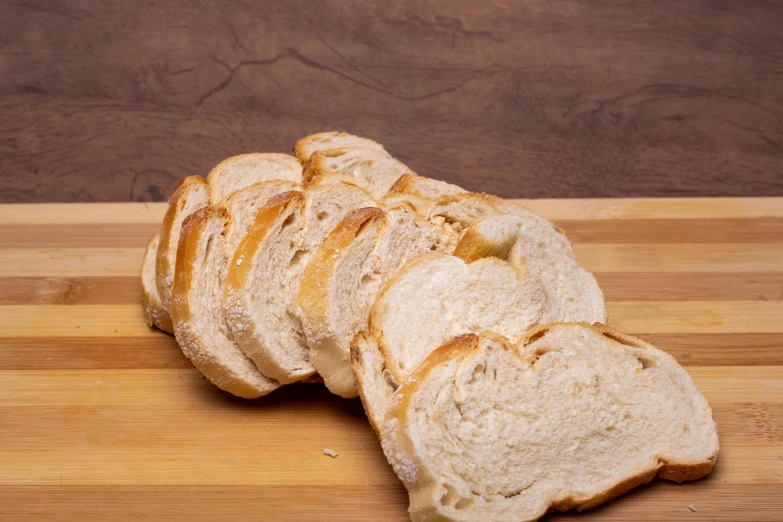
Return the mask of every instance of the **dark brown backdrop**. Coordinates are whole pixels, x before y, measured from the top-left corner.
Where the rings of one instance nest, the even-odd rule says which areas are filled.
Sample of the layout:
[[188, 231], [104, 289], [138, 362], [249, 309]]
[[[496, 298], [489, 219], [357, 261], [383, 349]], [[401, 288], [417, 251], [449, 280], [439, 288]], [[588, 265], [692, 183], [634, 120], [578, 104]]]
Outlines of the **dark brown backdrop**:
[[420, 173], [506, 196], [535, 197], [717, 195], [783, 195], [783, 1], [697, 1], [396, 1], [176, 1], [0, 0], [0, 200], [7, 202], [161, 200], [186, 174], [204, 174], [224, 157], [246, 151], [289, 151], [296, 138], [315, 131], [341, 129], [374, 138]]

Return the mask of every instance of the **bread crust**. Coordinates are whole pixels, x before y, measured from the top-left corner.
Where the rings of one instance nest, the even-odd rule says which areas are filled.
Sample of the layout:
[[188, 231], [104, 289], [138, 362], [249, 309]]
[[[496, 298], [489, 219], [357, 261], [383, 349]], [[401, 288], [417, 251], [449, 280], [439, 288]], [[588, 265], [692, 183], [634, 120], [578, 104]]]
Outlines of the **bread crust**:
[[326, 173], [326, 159], [334, 157], [338, 157], [346, 154], [347, 150], [343, 148], [338, 149], [329, 149], [321, 151], [317, 151], [311, 155], [304, 165], [302, 179], [302, 184], [304, 188], [317, 184], [319, 179]]
[[[383, 149], [382, 145], [372, 140], [353, 135], [340, 131], [328, 131], [309, 135], [297, 141], [293, 149], [294, 156], [304, 165], [310, 159], [311, 153], [315, 143], [331, 139], [344, 138], [355, 140], [363, 145], [363, 147], [370, 148]], [[328, 147], [326, 150], [333, 148], [339, 147]]]
[[[411, 502], [409, 511], [413, 520], [429, 521], [434, 520], [458, 521], [446, 515], [439, 510], [433, 501], [438, 482], [417, 458], [413, 443], [406, 429], [408, 411], [413, 398], [420, 385], [432, 371], [445, 362], [462, 360], [474, 353], [480, 352], [479, 337], [473, 334], [468, 334], [459, 337], [435, 350], [401, 386], [394, 395], [392, 402], [383, 422], [382, 437], [385, 452], [396, 471], [404, 467], [407, 473], [398, 473], [409, 491]], [[703, 461], [691, 462], [659, 457], [654, 465], [622, 479], [608, 489], [593, 496], [581, 498], [569, 496], [557, 500], [530, 521], [535, 521], [550, 511], [564, 511], [574, 509], [581, 511], [598, 506], [658, 477], [679, 482], [697, 480], [707, 475], [712, 471], [719, 452], [719, 447], [711, 457]], [[661, 352], [642, 340], [616, 331], [600, 323], [593, 325], [585, 323], [550, 323], [533, 328], [515, 347], [500, 336], [493, 337], [509, 352], [519, 356], [524, 348], [547, 333], [551, 329], [566, 325], [571, 326], [575, 325], [600, 334], [619, 343], [638, 348], [651, 348]]]
[[155, 282], [155, 261], [160, 237], [157, 233], [150, 240], [144, 254], [141, 270], [141, 296], [143, 309], [145, 320], [150, 327], [156, 327], [165, 332], [173, 334], [173, 327], [170, 314], [165, 310], [158, 294]]
[[156, 259], [155, 269], [157, 290], [166, 315], [166, 320], [171, 321], [171, 301], [173, 278], [175, 271], [176, 257], [178, 242], [173, 239], [180, 231], [179, 222], [183, 219], [184, 205], [192, 198], [200, 209], [208, 205], [208, 184], [206, 180], [198, 176], [190, 176], [183, 179], [175, 188], [169, 199], [169, 205], [161, 226], [160, 239]]

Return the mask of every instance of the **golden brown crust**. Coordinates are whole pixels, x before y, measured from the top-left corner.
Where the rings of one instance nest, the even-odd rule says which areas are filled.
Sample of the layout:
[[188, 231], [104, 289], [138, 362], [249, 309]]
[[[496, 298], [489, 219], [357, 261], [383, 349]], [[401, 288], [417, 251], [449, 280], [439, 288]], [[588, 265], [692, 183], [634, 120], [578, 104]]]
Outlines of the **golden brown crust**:
[[[170, 314], [165, 309], [157, 293], [157, 289], [155, 283], [155, 260], [160, 236], [157, 234], [151, 238], [145, 251], [141, 270], [142, 274], [141, 295], [143, 309], [145, 320], [150, 327], [155, 327], [168, 333], [173, 333], [173, 327]], [[153, 288], [147, 288], [143, 281], [145, 272], [151, 274]]]
[[239, 291], [245, 286], [247, 277], [253, 263], [242, 261], [252, 259], [256, 252], [271, 230], [281, 215], [292, 213], [296, 209], [304, 206], [304, 195], [298, 191], [289, 191], [277, 195], [271, 198], [263, 208], [259, 211], [253, 224], [238, 246], [229, 264], [226, 277], [225, 292], [232, 290]]
[[302, 184], [304, 188], [317, 184], [319, 180], [326, 172], [326, 162], [328, 158], [338, 157], [347, 153], [346, 149], [340, 148], [338, 149], [330, 149], [314, 152], [304, 165], [302, 176]]
[[293, 151], [294, 156], [304, 165], [310, 158], [307, 152], [309, 145], [314, 141], [327, 137], [345, 137], [352, 136], [348, 133], [340, 131], [329, 131], [313, 134], [305, 137], [296, 142]]
[[164, 297], [166, 286], [173, 283], [166, 280], [166, 274], [171, 273], [172, 269], [168, 255], [171, 248], [177, 249], [178, 245], [172, 245], [172, 236], [175, 231], [175, 225], [187, 198], [201, 190], [208, 193], [208, 184], [206, 180], [198, 176], [190, 176], [183, 179], [175, 188], [170, 197], [167, 211], [162, 221], [159, 245], [156, 260], [156, 285], [165, 309], [170, 305]]
[[190, 309], [187, 297], [191, 287], [193, 270], [193, 264], [197, 257], [197, 238], [204, 226], [207, 215], [215, 211], [212, 207], [206, 207], [188, 216], [183, 222], [179, 243], [181, 247], [177, 252], [172, 304], [172, 317], [175, 323], [190, 321]]
[[372, 207], [367, 207], [354, 210], [348, 213], [338, 225], [329, 234], [306, 267], [300, 283], [300, 287], [297, 297], [297, 304], [309, 321], [323, 324], [327, 320], [326, 316], [328, 285], [335, 269], [342, 259], [348, 246], [352, 243], [361, 229], [366, 226], [373, 223], [382, 223], [386, 221], [386, 216], [382, 209]]
[[415, 185], [415, 179], [416, 175], [411, 173], [405, 173], [390, 187], [387, 194], [390, 195], [406, 194], [410, 194], [414, 193], [413, 189]]
[[465, 232], [456, 247], [452, 255], [463, 259], [466, 263], [470, 263], [479, 259], [490, 257], [495, 257], [506, 261], [510, 251], [516, 241], [517, 237], [508, 237], [506, 241], [499, 243], [489, 241], [485, 236], [472, 227], [470, 227]]

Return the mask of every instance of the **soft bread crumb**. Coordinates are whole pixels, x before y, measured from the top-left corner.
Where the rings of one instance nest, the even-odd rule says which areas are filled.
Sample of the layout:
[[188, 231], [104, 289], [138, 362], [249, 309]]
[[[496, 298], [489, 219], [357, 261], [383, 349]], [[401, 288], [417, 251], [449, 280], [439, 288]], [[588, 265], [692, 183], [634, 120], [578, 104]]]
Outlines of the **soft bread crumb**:
[[323, 454], [329, 456], [333, 458], [335, 458], [338, 456], [338, 452], [335, 451], [327, 448], [323, 450]]
[[690, 511], [695, 512], [696, 512], [696, 509], [694, 505], [692, 504], [688, 504], [687, 506]]

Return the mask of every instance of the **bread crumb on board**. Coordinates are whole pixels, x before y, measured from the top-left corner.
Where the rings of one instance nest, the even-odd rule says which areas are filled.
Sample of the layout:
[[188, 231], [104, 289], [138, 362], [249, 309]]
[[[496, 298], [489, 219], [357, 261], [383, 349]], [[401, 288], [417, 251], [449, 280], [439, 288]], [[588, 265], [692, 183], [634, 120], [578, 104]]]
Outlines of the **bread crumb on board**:
[[690, 511], [692, 512], [696, 512], [696, 509], [694, 505], [692, 504], [688, 504], [687, 506]]
[[323, 454], [329, 456], [333, 458], [335, 458], [338, 456], [338, 452], [335, 451], [327, 448], [323, 450]]

